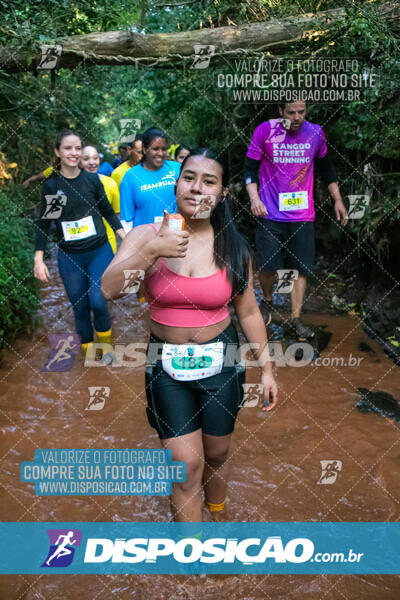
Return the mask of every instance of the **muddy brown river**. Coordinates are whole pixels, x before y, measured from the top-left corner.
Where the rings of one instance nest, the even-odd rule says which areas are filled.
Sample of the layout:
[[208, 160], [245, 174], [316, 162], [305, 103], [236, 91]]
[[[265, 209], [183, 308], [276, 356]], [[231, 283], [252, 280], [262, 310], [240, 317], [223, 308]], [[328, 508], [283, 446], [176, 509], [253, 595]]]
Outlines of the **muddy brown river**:
[[[359, 366], [338, 366], [327, 361], [302, 367], [281, 366], [275, 368], [280, 394], [280, 403], [276, 409], [266, 414], [255, 408], [242, 408], [236, 425], [231, 452], [227, 510], [217, 518], [226, 521], [398, 521], [400, 516], [399, 487], [399, 422], [378, 414], [360, 413], [356, 408], [359, 387], [384, 392], [399, 398], [400, 370], [363, 331], [362, 322], [355, 316], [307, 312], [304, 321], [331, 335], [319, 358], [356, 358]], [[43, 521], [134, 521], [151, 522], [172, 519], [167, 497], [36, 497], [32, 484], [19, 482], [20, 461], [32, 461], [37, 448], [159, 448], [158, 436], [148, 424], [145, 415], [144, 369], [106, 366], [87, 368], [79, 355], [69, 372], [41, 372], [49, 353], [48, 333], [74, 332], [72, 313], [53, 260], [50, 264], [52, 281], [42, 289], [42, 326], [31, 335], [14, 343], [9, 348], [0, 370], [2, 401], [1, 414], [1, 521]], [[345, 575], [241, 575], [219, 576], [131, 575], [45, 575], [0, 575], [0, 600], [128, 600], [200, 599], [205, 600], [263, 600], [288, 599], [311, 600], [400, 600], [400, 578], [395, 576]], [[112, 306], [114, 336], [119, 343], [146, 342], [148, 337], [146, 306], [138, 302], [135, 295], [129, 295]], [[90, 386], [107, 386], [111, 391], [102, 410], [87, 410]], [[335, 482], [329, 485], [320, 485], [322, 460], [341, 461], [342, 467]], [[256, 382], [258, 374], [256, 369], [248, 369], [247, 382]], [[211, 521], [211, 515], [204, 509], [204, 520]]]

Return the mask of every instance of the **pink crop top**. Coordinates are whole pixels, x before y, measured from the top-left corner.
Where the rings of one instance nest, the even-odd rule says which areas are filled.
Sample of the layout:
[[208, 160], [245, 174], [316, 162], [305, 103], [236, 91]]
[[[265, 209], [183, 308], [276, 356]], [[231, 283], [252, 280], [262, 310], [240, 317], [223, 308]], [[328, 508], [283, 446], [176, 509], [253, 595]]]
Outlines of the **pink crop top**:
[[150, 274], [145, 276], [144, 283], [145, 294], [149, 307], [151, 319], [161, 324], [178, 327], [202, 327], [216, 324], [230, 315], [227, 306], [232, 294], [232, 287], [226, 276], [226, 269], [220, 269], [212, 275], [204, 277], [192, 277], [180, 275], [167, 267], [164, 258], [159, 258], [157, 265], [157, 269]]

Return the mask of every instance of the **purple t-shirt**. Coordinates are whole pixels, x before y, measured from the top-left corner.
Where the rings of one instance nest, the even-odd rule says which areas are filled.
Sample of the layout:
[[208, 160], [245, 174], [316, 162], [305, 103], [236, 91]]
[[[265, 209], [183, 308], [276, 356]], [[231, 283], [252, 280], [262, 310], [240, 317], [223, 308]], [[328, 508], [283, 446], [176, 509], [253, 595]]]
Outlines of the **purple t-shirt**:
[[281, 123], [281, 119], [274, 119], [261, 123], [254, 132], [246, 157], [261, 161], [259, 175], [259, 194], [268, 211], [267, 219], [278, 221], [314, 221], [315, 215], [313, 196], [313, 184], [314, 158], [323, 158], [327, 153], [326, 138], [321, 126], [305, 121], [300, 129], [294, 132], [285, 130]]

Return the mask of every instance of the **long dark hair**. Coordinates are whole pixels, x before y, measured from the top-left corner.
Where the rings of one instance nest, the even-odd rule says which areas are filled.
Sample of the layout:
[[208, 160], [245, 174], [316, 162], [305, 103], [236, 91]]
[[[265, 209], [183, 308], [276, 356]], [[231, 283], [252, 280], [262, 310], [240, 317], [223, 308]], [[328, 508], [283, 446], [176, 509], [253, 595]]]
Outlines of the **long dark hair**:
[[[240, 295], [245, 291], [248, 286], [249, 278], [249, 267], [253, 260], [253, 254], [247, 242], [244, 238], [238, 231], [234, 222], [229, 206], [229, 193], [222, 201], [220, 198], [211, 214], [210, 221], [214, 231], [214, 261], [219, 269], [226, 267], [227, 277], [232, 286], [232, 296]], [[229, 177], [227, 169], [219, 156], [213, 151], [207, 148], [197, 148], [192, 150], [182, 163], [181, 174], [187, 160], [194, 156], [199, 156], [216, 161], [221, 166], [222, 172], [222, 185], [224, 189], [229, 186]]]
[[143, 152], [141, 162], [143, 165], [145, 158], [145, 148], [148, 148], [152, 141], [157, 138], [162, 138], [166, 140], [167, 138], [166, 134], [160, 129], [155, 127], [151, 127], [145, 131], [142, 135]]
[[[73, 135], [77, 137], [81, 140], [82, 145], [82, 139], [80, 135], [75, 131], [71, 129], [66, 128], [59, 131], [55, 139], [54, 146], [59, 151], [63, 139], [68, 136]], [[56, 172], [59, 172], [61, 167], [61, 162], [60, 158], [56, 156], [55, 158], [53, 167]]]

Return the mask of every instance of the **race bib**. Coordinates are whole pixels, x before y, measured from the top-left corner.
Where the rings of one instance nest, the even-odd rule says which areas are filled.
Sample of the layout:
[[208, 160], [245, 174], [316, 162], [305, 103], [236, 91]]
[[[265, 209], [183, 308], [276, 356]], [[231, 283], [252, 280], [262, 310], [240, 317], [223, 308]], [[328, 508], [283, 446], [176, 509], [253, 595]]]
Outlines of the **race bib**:
[[303, 210], [308, 209], [308, 191], [296, 191], [298, 192], [279, 193], [279, 211], [288, 211]]
[[170, 375], [173, 379], [184, 381], [190, 381], [203, 379], [217, 374], [222, 371], [224, 356], [223, 341], [208, 344], [198, 345], [181, 344], [177, 345], [164, 343], [162, 351], [162, 364], [164, 371]]
[[87, 238], [96, 234], [96, 229], [93, 220], [92, 216], [88, 216], [81, 219], [77, 221], [63, 222], [61, 223], [63, 231], [65, 241], [74, 241], [83, 239]]

